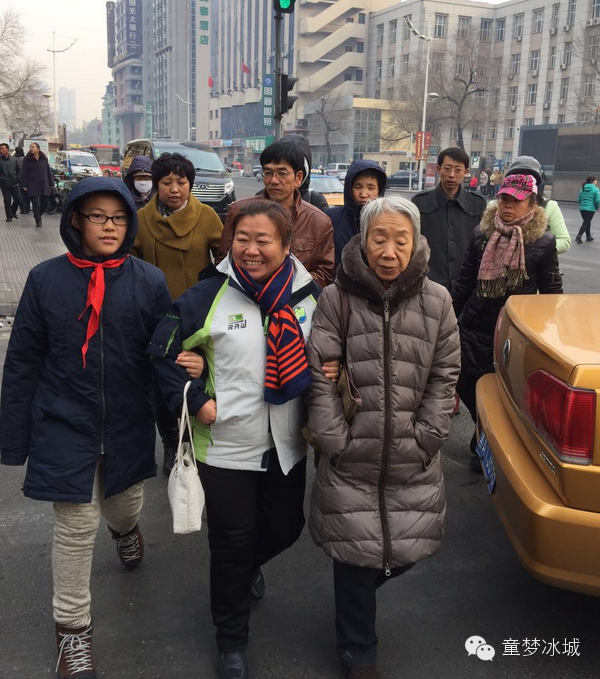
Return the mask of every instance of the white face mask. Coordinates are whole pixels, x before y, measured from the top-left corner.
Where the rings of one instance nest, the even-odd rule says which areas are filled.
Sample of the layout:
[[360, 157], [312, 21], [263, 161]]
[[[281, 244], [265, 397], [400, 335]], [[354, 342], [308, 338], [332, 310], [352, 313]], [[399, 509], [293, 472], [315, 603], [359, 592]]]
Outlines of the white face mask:
[[140, 194], [144, 194], [149, 192], [152, 188], [152, 180], [137, 180], [139, 181], [134, 180], [134, 187]]

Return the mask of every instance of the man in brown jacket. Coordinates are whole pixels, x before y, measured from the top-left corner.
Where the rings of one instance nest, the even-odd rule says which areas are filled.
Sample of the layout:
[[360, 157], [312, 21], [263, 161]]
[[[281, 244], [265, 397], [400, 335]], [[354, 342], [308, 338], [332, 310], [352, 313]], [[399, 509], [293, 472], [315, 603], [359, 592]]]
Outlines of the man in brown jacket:
[[232, 224], [234, 218], [242, 206], [250, 201], [260, 198], [273, 200], [283, 206], [291, 215], [294, 229], [292, 238], [291, 251], [310, 273], [315, 281], [323, 288], [332, 282], [334, 273], [334, 252], [333, 229], [330, 218], [317, 208], [301, 199], [299, 189], [304, 177], [304, 161], [302, 155], [295, 145], [275, 141], [262, 152], [260, 159], [263, 170], [265, 189], [260, 196], [242, 199], [232, 204], [224, 225], [220, 246], [216, 261], [220, 262], [227, 254], [231, 246], [233, 238]]

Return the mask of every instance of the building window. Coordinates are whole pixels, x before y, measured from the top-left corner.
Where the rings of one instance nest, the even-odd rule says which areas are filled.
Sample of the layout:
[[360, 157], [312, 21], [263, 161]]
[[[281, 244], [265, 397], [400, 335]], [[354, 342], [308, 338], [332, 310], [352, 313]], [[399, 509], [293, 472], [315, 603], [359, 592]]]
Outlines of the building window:
[[397, 29], [397, 20], [394, 20], [389, 22], [389, 43], [392, 44], [396, 43]]
[[360, 158], [365, 153], [370, 153], [379, 152], [380, 148], [381, 132], [381, 110], [369, 109], [355, 109], [355, 141], [354, 158]]
[[531, 52], [530, 67], [530, 71], [538, 72], [540, 65], [540, 50], [533, 50]]
[[468, 40], [469, 36], [471, 21], [471, 17], [459, 16], [458, 19], [458, 29], [457, 38], [460, 40]]
[[450, 138], [454, 139], [458, 138], [458, 127], [453, 125], [453, 126], [450, 127]]
[[493, 20], [489, 19], [481, 19], [480, 32], [480, 42], [490, 42], [492, 39], [493, 24]]
[[543, 124], [545, 125], [549, 125], [550, 123], [550, 117], [548, 116], [544, 116], [543, 120]]
[[492, 89], [490, 92], [490, 104], [491, 108], [499, 108], [500, 94], [500, 89]]
[[364, 53], [364, 42], [360, 41], [358, 42], [357, 43], [357, 53]]
[[508, 104], [512, 107], [516, 107], [518, 102], [518, 86], [514, 86], [509, 88]]
[[376, 62], [376, 66], [375, 70], [376, 74], [376, 78], [377, 82], [381, 82], [382, 72], [382, 60], [377, 60]]
[[561, 100], [565, 100], [568, 98], [569, 84], [569, 79], [568, 77], [566, 78], [562, 78], [561, 80], [560, 97]]
[[354, 23], [354, 18], [352, 17], [346, 17], [346, 23]]
[[585, 50], [586, 58], [590, 60], [596, 59], [597, 60], [600, 55], [600, 35], [596, 35], [592, 36], [586, 36], [586, 41]]
[[455, 65], [455, 77], [459, 77], [463, 75], [465, 72], [465, 58], [462, 56], [457, 56], [457, 57]]
[[592, 113], [590, 112], [584, 112], [580, 114], [580, 122], [585, 123], [592, 122], [593, 118]]
[[490, 121], [488, 124], [488, 139], [493, 140], [497, 139], [497, 133], [498, 125], [497, 121]]
[[551, 45], [549, 53], [549, 62], [548, 67], [549, 69], [553, 69], [555, 68], [556, 56], [556, 47]]
[[510, 151], [508, 151], [504, 153], [504, 157], [505, 165], [510, 165], [512, 162], [513, 157], [513, 153]]
[[592, 0], [591, 14], [591, 18], [600, 18], [600, 0]]
[[376, 27], [376, 43], [378, 47], [379, 47], [383, 45], [384, 35], [384, 25], [379, 23]]
[[552, 102], [553, 90], [553, 81], [549, 81], [546, 83], [545, 98], [545, 103], [549, 103], [548, 104]]
[[444, 14], [436, 14], [435, 17], [434, 33], [434, 37], [439, 38], [445, 38], [446, 36], [447, 23], [448, 15]]
[[525, 126], [532, 126], [535, 124], [534, 119], [535, 118], [525, 118], [524, 123]]
[[537, 91], [538, 87], [536, 82], [528, 85], [527, 94], [527, 105], [535, 105], [537, 101]]
[[505, 40], [506, 18], [496, 19], [496, 34], [495, 38], [497, 42], [501, 42]]
[[482, 138], [481, 123], [478, 121], [474, 121], [472, 125], [472, 138], [473, 140], [477, 140]]
[[363, 70], [361, 69], [356, 69], [355, 72], [355, 81], [358, 82], [362, 82], [363, 80]]
[[486, 79], [488, 76], [488, 59], [485, 57], [480, 57], [477, 62], [477, 73], [480, 78]]
[[544, 9], [537, 9], [533, 10], [532, 17], [532, 33], [535, 34], [541, 33], [543, 29], [543, 21]]
[[390, 57], [388, 63], [388, 75], [393, 78], [395, 75], [395, 57]]
[[559, 115], [557, 120], [558, 124], [564, 124], [566, 121], [566, 116], [565, 114], [561, 114]]
[[496, 57], [494, 60], [494, 77], [499, 78], [502, 76], [503, 61], [502, 57]]
[[344, 74], [344, 81], [351, 81], [352, 79], [352, 72], [350, 71], [346, 71]]
[[505, 137], [507, 139], [513, 139], [514, 137], [515, 125], [515, 121], [513, 118], [512, 120], [508, 120], [506, 124]]
[[353, 52], [353, 46], [351, 45], [345, 45], [345, 51], [346, 53], [350, 53]]
[[475, 94], [475, 103], [477, 107], [486, 107], [487, 92], [483, 91], [477, 91]]
[[516, 75], [518, 75], [520, 71], [521, 55], [520, 53], [516, 54], [511, 55], [511, 74]]
[[595, 93], [595, 78], [596, 78], [595, 74], [587, 74], [584, 76], [583, 93], [583, 97], [593, 97]]
[[514, 16], [513, 33], [513, 38], [522, 38], [523, 36], [524, 14], [519, 14]]
[[567, 65], [571, 65], [572, 55], [572, 42], [565, 42], [564, 44], [563, 59], [563, 63]]
[[444, 61], [445, 53], [434, 52], [431, 56], [431, 68], [432, 72], [438, 74], [442, 73], [444, 66]]
[[403, 40], [409, 40], [411, 36], [411, 31], [406, 20], [411, 21], [412, 15], [410, 14], [403, 17]]
[[410, 56], [409, 54], [406, 54], [402, 55], [402, 74], [406, 75], [409, 71], [409, 60]]
[[358, 16], [358, 23], [361, 24], [365, 24], [366, 22], [366, 14], [364, 13], [359, 13]]
[[559, 18], [560, 4], [554, 4], [552, 7], [551, 24], [551, 28], [556, 30], [558, 27]]
[[567, 13], [567, 25], [572, 27], [575, 23], [576, 4], [577, 4], [576, 0], [569, 0], [568, 4]]

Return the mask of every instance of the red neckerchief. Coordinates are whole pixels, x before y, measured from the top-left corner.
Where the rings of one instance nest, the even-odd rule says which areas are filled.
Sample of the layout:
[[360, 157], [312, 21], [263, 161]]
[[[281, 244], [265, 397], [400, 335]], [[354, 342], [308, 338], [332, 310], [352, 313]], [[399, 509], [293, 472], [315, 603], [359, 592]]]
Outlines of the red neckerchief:
[[82, 348], [83, 367], [85, 370], [86, 364], [86, 354], [88, 349], [89, 341], [97, 331], [99, 326], [99, 320], [105, 292], [105, 288], [104, 269], [110, 269], [115, 268], [121, 265], [129, 255], [127, 255], [123, 258], [103, 261], [98, 263], [83, 259], [78, 259], [68, 251], [67, 256], [72, 264], [79, 268], [86, 268], [93, 267], [93, 269], [88, 286], [87, 299], [86, 306], [78, 318], [79, 321], [89, 307], [92, 307], [86, 334], [86, 340]]

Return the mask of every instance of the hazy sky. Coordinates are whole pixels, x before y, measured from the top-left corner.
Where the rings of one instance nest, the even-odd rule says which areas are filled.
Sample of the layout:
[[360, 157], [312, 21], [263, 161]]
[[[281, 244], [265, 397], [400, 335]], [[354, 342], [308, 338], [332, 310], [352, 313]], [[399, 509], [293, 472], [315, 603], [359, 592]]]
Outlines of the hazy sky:
[[46, 50], [52, 47], [52, 32], [56, 31], [56, 49], [63, 49], [71, 43], [73, 38], [77, 38], [75, 45], [66, 52], [56, 55], [56, 90], [61, 87], [76, 88], [76, 114], [78, 127], [84, 119], [88, 121], [96, 116], [101, 117], [101, 99], [107, 83], [112, 79], [107, 63], [105, 0], [0, 0], [0, 12], [11, 7], [20, 14], [23, 27], [23, 56], [34, 58], [46, 66], [45, 81], [48, 86], [48, 93], [53, 94], [52, 54]]

